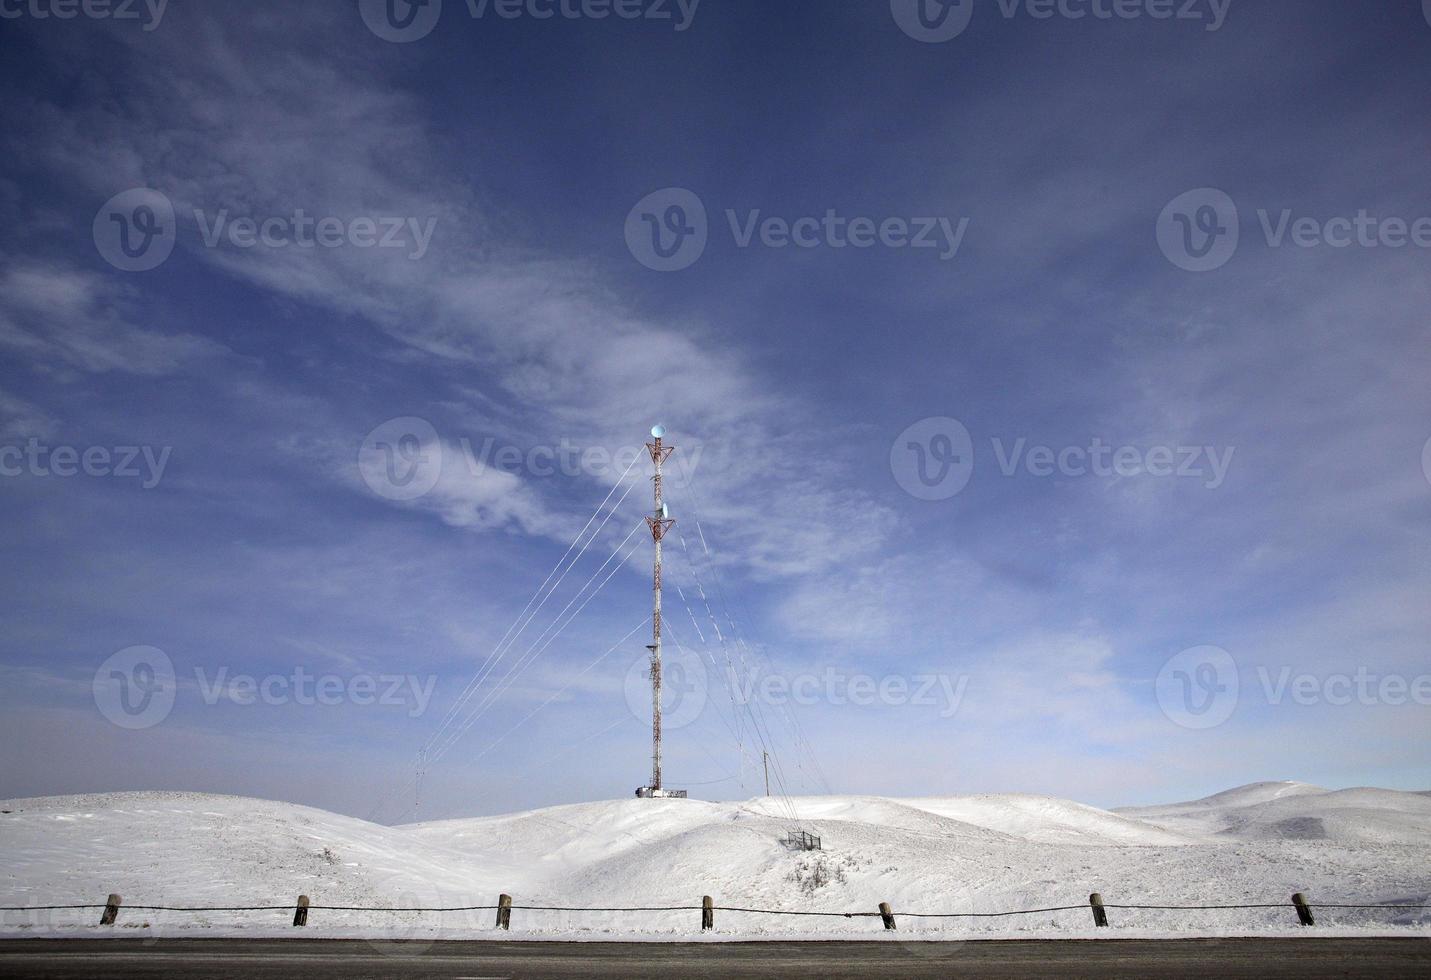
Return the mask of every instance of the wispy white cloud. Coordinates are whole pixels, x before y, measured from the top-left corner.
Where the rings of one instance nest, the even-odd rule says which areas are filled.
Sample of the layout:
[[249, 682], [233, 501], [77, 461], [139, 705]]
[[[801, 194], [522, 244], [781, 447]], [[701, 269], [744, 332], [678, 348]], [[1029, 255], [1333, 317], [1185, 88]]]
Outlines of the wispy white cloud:
[[[55, 106], [38, 107], [35, 134], [40, 155], [105, 198], [119, 181], [151, 186], [171, 196], [181, 217], [180, 246], [229, 274], [277, 294], [365, 320], [439, 363], [468, 364], [510, 404], [520, 405], [523, 434], [534, 443], [555, 442], [554, 434], [588, 445], [624, 446], [653, 421], [669, 421], [676, 441], [739, 444], [744, 465], [702, 469], [707, 519], [761, 575], [790, 576], [826, 568], [878, 547], [894, 523], [893, 515], [779, 428], [815, 418], [814, 408], [777, 393], [770, 377], [721, 345], [717, 325], [658, 326], [632, 313], [589, 265], [495, 238], [474, 190], [455, 182], [418, 101], [368, 66], [337, 54], [296, 59], [289, 39], [315, 14], [293, 11], [291, 21], [234, 15], [216, 17], [195, 32], [173, 29], [130, 52], [157, 70], [132, 75], [145, 97], [104, 104], [80, 124]], [[182, 227], [195, 209], [260, 217], [300, 209], [312, 216], [410, 216], [437, 220], [432, 250], [420, 262], [380, 250], [205, 247], [197, 227]], [[537, 529], [549, 515], [518, 474], [449, 468], [425, 506], [456, 527]], [[103, 348], [81, 331], [67, 332], [70, 355], [101, 365]], [[789, 539], [779, 547], [747, 528], [759, 521], [784, 521]], [[95, 298], [95, 281], [71, 281], [68, 302], [81, 307]], [[760, 476], [777, 459], [794, 476], [778, 491]], [[152, 348], [138, 360], [153, 369], [173, 363]], [[97, 157], [119, 162], [102, 170], [91, 165]]]
[[132, 295], [112, 280], [63, 265], [30, 263], [10, 267], [0, 278], [0, 344], [46, 373], [59, 368], [94, 373], [119, 372], [145, 376], [168, 374], [199, 361], [221, 355], [227, 349], [213, 340], [190, 333], [163, 333], [131, 322]]
[[46, 438], [56, 430], [58, 423], [49, 413], [20, 397], [0, 389], [0, 439], [15, 440], [31, 438]]

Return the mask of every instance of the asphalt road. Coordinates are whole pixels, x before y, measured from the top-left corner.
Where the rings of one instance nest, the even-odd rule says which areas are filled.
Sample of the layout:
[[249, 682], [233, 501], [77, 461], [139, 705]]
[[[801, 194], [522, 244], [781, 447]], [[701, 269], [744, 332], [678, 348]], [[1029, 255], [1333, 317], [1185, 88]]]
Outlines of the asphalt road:
[[177, 977], [230, 978], [440, 978], [456, 980], [587, 977], [642, 978], [843, 978], [847, 977], [948, 978], [1096, 977], [1100, 980], [1160, 978], [1402, 978], [1431, 976], [1431, 941], [1419, 939], [1312, 939], [1055, 941], [942, 943], [772, 943], [660, 944], [498, 942], [374, 943], [362, 941], [282, 940], [25, 940], [0, 942], [0, 975], [8, 978]]

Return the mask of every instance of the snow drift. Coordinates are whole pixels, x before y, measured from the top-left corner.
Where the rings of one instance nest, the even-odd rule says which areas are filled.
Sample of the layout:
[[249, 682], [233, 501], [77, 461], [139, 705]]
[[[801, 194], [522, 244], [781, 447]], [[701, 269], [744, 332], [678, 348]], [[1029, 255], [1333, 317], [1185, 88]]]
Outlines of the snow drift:
[[[629, 800], [569, 805], [510, 815], [389, 827], [292, 804], [192, 793], [147, 792], [31, 799], [0, 802], [0, 843], [7, 857], [0, 906], [100, 903], [110, 891], [123, 895], [127, 906], [287, 905], [307, 893], [315, 906], [382, 908], [491, 906], [504, 891], [522, 905], [601, 907], [699, 906], [702, 894], [727, 907], [869, 913], [885, 900], [901, 913], [991, 913], [1074, 905], [1072, 910], [996, 918], [902, 919], [898, 936], [885, 937], [878, 918], [816, 919], [720, 912], [715, 938], [847, 936], [913, 939], [1090, 934], [1087, 895], [1098, 890], [1111, 905], [1284, 904], [1296, 890], [1327, 904], [1427, 904], [1431, 889], [1431, 796], [1371, 788], [1331, 791], [1292, 782], [1251, 785], [1194, 802], [1110, 812], [1059, 799], [1015, 794], [928, 798], [824, 797], [795, 799], [798, 826], [824, 838], [822, 852], [791, 851], [780, 843], [793, 822], [786, 801]], [[691, 938], [698, 933], [699, 912], [623, 913], [518, 910], [510, 936]], [[491, 910], [433, 913], [316, 910], [306, 934], [400, 938], [492, 936]], [[1297, 930], [1289, 908], [1240, 911], [1112, 910], [1110, 935], [1218, 935]], [[127, 909], [109, 934], [292, 934], [285, 912], [174, 912]], [[1431, 916], [1422, 910], [1322, 911], [1321, 927], [1431, 934]], [[97, 934], [97, 911], [5, 912], [2, 931], [10, 935]]]

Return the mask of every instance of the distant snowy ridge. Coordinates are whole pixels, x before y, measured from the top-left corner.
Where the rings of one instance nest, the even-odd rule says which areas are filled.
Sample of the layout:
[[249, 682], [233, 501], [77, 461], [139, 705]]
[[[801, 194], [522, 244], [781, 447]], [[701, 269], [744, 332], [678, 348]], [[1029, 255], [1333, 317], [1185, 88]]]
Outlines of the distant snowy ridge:
[[[131, 905], [276, 905], [309, 894], [315, 906], [436, 907], [491, 905], [505, 892], [522, 905], [597, 907], [692, 906], [709, 894], [721, 905], [784, 910], [873, 911], [882, 900], [905, 912], [988, 913], [1070, 905], [1079, 910], [999, 919], [906, 919], [899, 935], [939, 938], [1084, 934], [1091, 926], [1086, 900], [1096, 890], [1112, 905], [1283, 904], [1298, 890], [1324, 902], [1425, 904], [1431, 892], [1431, 796], [1376, 788], [1332, 791], [1297, 783], [1259, 783], [1187, 803], [1108, 811], [1046, 796], [996, 794], [907, 799], [853, 796], [796, 798], [799, 826], [823, 837], [823, 852], [791, 852], [780, 843], [792, 826], [784, 800], [756, 799], [741, 803], [632, 799], [561, 806], [507, 815], [388, 827], [299, 805], [193, 793], [127, 793], [16, 800], [0, 803], [0, 843], [7, 858], [0, 905], [93, 903], [116, 891]], [[698, 933], [698, 920], [684, 912], [630, 915], [517, 911], [511, 936], [678, 938]], [[417, 937], [492, 936], [492, 913], [314, 912], [306, 934]], [[1215, 935], [1296, 929], [1295, 915], [1281, 908], [1239, 913], [1112, 910], [1113, 934]], [[293, 934], [284, 916], [271, 913], [184, 913], [128, 911], [112, 934], [148, 927], [153, 933]], [[731, 938], [879, 934], [879, 919], [816, 920], [722, 912], [716, 935]], [[1431, 913], [1397, 910], [1324, 914], [1317, 927], [1431, 934]], [[89, 913], [10, 912], [0, 930], [11, 935], [98, 933]]]
[[1258, 783], [1192, 802], [1167, 806], [1120, 809], [1118, 813], [1155, 825], [1194, 834], [1227, 836], [1243, 839], [1322, 839], [1347, 844], [1415, 844], [1431, 838], [1431, 802], [1425, 794], [1366, 788], [1331, 791], [1301, 783]]

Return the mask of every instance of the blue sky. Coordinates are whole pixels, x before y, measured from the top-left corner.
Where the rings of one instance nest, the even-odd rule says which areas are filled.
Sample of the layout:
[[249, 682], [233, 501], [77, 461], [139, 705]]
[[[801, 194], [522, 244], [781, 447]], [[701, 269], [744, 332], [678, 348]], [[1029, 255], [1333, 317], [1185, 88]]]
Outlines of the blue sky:
[[[716, 800], [757, 795], [764, 747], [790, 793], [1048, 792], [1106, 806], [1188, 797], [1263, 778], [1428, 789], [1431, 490], [1431, 223], [1430, 14], [1415, 2], [1197, 3], [1166, 19], [1158, 3], [1027, 6], [968, 0], [968, 28], [945, 40], [923, 37], [903, 2], [633, 4], [653, 18], [532, 17], [448, 0], [426, 35], [394, 44], [369, 27], [373, 4], [173, 3], [156, 19], [61, 19], [5, 1], [0, 209], [0, 494], [7, 514], [1, 640], [4, 796], [181, 787], [292, 800], [391, 821], [626, 796], [650, 773], [639, 695], [649, 600], [649, 536], [626, 537], [649, 506], [648, 461], [621, 472], [657, 421], [686, 465], [672, 473], [666, 652], [706, 676], [668, 736], [667, 783]], [[161, 721], [126, 728], [104, 712], [113, 656], [136, 647], [161, 650], [175, 677]], [[505, 655], [502, 640], [602, 500], [623, 501]], [[706, 243], [661, 272], [640, 237], [678, 200]], [[812, 680], [802, 704], [732, 704], [725, 667]], [[116, 235], [149, 205], [172, 252], [147, 271], [126, 271]], [[294, 671], [337, 680], [334, 704], [301, 704]], [[414, 754], [461, 732], [428, 768], [414, 811]], [[254, 700], [226, 686], [237, 675], [285, 680]], [[588, 605], [579, 589], [615, 550], [614, 572]], [[329, 221], [333, 245], [300, 244], [303, 220]], [[885, 687], [868, 705], [847, 703], [854, 676]], [[569, 626], [543, 634], [560, 609], [581, 607]], [[490, 661], [480, 695], [460, 696]]]

